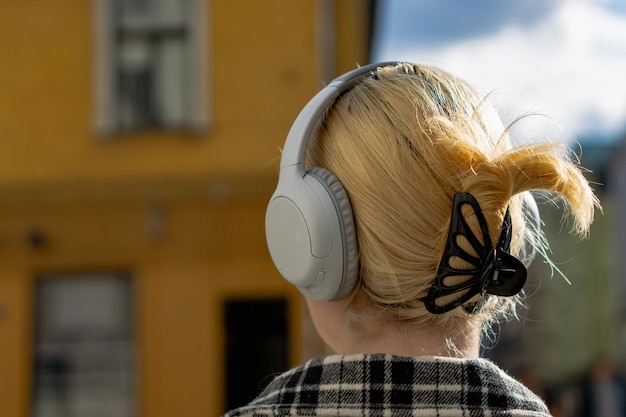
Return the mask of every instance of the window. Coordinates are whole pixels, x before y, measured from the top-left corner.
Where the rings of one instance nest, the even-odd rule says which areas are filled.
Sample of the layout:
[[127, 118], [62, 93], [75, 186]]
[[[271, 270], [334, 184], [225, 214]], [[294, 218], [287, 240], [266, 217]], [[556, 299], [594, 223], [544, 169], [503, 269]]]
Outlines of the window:
[[136, 415], [135, 384], [134, 376], [135, 365], [132, 287], [130, 278], [123, 274], [98, 274], [42, 276], [35, 281], [35, 318], [32, 416], [42, 417], [63, 416], [77, 416], [86, 417], [105, 416], [128, 417]]
[[94, 0], [96, 38], [95, 75], [95, 126], [97, 133], [105, 136], [122, 132], [159, 129], [166, 130], [204, 130], [210, 122], [206, 86], [207, 71], [205, 47], [206, 39], [206, 0]]

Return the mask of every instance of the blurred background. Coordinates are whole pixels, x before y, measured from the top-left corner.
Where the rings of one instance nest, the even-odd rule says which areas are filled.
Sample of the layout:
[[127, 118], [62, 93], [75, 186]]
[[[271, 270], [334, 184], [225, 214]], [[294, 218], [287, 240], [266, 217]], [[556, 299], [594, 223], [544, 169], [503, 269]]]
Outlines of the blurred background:
[[539, 259], [531, 269], [527, 303], [518, 320], [495, 329], [484, 341], [484, 352], [547, 399], [556, 416], [593, 416], [586, 408], [596, 375], [619, 377], [624, 366], [626, 273], [624, 269], [626, 182], [626, 7], [624, 1], [562, 0], [456, 0], [243, 0], [29, 0], [0, 2], [0, 408], [2, 416], [117, 416], [216, 415], [249, 401], [276, 373], [327, 350], [312, 328], [299, 294], [283, 282], [270, 261], [264, 238], [264, 207], [275, 186], [280, 147], [295, 116], [308, 99], [333, 77], [360, 64], [386, 59], [403, 59], [434, 64], [457, 73], [491, 95], [506, 123], [529, 111], [552, 116], [530, 118], [513, 130], [517, 141], [550, 140], [569, 142], [585, 166], [604, 207], [585, 242], [569, 235], [559, 209], [548, 204], [541, 207], [556, 266], [568, 279]]

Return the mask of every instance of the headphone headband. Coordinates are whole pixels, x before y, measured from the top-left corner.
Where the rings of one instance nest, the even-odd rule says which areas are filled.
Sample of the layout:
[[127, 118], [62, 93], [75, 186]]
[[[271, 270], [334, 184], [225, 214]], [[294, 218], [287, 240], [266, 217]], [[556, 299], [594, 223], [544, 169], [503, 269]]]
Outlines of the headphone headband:
[[361, 79], [368, 74], [372, 74], [376, 69], [397, 64], [398, 63], [394, 61], [366, 65], [346, 73], [336, 78], [312, 98], [308, 103], [301, 111], [295, 120], [289, 132], [283, 149], [280, 166], [281, 169], [291, 166], [297, 166], [298, 172], [304, 175], [304, 163], [307, 146], [312, 132], [315, 126], [329, 106], [343, 93], [349, 90]]

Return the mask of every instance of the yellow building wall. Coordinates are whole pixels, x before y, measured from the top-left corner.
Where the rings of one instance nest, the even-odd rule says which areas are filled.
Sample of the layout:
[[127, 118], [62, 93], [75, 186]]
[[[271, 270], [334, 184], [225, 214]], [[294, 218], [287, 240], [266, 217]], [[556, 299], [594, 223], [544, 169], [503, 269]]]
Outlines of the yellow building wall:
[[293, 2], [276, 0], [239, 2], [211, 1], [205, 21], [208, 25], [209, 92], [214, 124], [201, 134], [148, 132], [109, 139], [98, 139], [92, 130], [94, 51], [92, 2], [80, 0], [40, 0], [32, 3], [0, 2], [1, 33], [7, 34], [0, 39], [2, 93], [0, 97], [0, 186], [22, 182], [86, 181], [93, 179], [124, 179], [160, 175], [206, 175], [265, 169], [278, 153], [275, 146], [281, 143], [286, 130], [300, 105], [319, 85], [312, 72], [315, 68], [314, 1]]
[[[0, 255], [0, 297], [3, 313], [0, 324], [0, 362], [2, 366], [0, 400], [4, 416], [29, 415], [33, 349], [32, 291], [35, 277], [40, 273], [61, 273], [120, 270], [129, 272], [136, 287], [137, 366], [141, 415], [159, 416], [184, 411], [215, 415], [223, 397], [223, 320], [221, 310], [224, 300], [230, 297], [285, 297], [296, 312], [300, 307], [300, 297], [278, 277], [268, 261], [264, 245], [263, 217], [264, 205], [260, 199], [215, 204], [207, 200], [180, 201], [156, 208], [142, 203], [116, 204], [78, 202], [71, 208], [48, 205], [42, 208], [3, 205], [1, 212], [0, 229], [5, 240]], [[45, 237], [45, 243], [39, 249], [28, 245], [26, 233], [34, 227]], [[148, 226], [155, 216], [161, 217], [158, 234], [151, 232]], [[298, 336], [298, 314], [293, 314], [292, 335]]]
[[[298, 110], [322, 85], [318, 70], [319, 2], [282, 0], [249, 1], [207, 0], [208, 90], [212, 124], [204, 133], [146, 132], [99, 139], [93, 131], [94, 74], [93, 3], [83, 0], [0, 1], [0, 411], [6, 417], [30, 415], [33, 347], [33, 284], [39, 273], [121, 270], [131, 273], [136, 288], [138, 415], [154, 417], [177, 415], [219, 415], [224, 409], [224, 347], [223, 301], [230, 298], [283, 297], [288, 300], [291, 360], [295, 363], [307, 355], [303, 340], [301, 296], [277, 275], [264, 245], [264, 208], [275, 184], [280, 146]], [[367, 61], [369, 1], [339, 0], [335, 4], [335, 62], [337, 74]], [[34, 230], [46, 238], [41, 248], [30, 245], [27, 237]]]

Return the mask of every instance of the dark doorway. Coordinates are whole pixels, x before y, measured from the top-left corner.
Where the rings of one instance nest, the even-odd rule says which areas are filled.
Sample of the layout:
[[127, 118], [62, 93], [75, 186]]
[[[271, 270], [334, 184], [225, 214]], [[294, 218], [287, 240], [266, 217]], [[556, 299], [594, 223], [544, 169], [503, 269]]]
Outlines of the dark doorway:
[[287, 318], [287, 302], [283, 299], [246, 299], [225, 301], [224, 309], [226, 336], [226, 409], [230, 410], [246, 404], [256, 397], [265, 386], [272, 380], [274, 375], [286, 370], [289, 364], [288, 351]]

